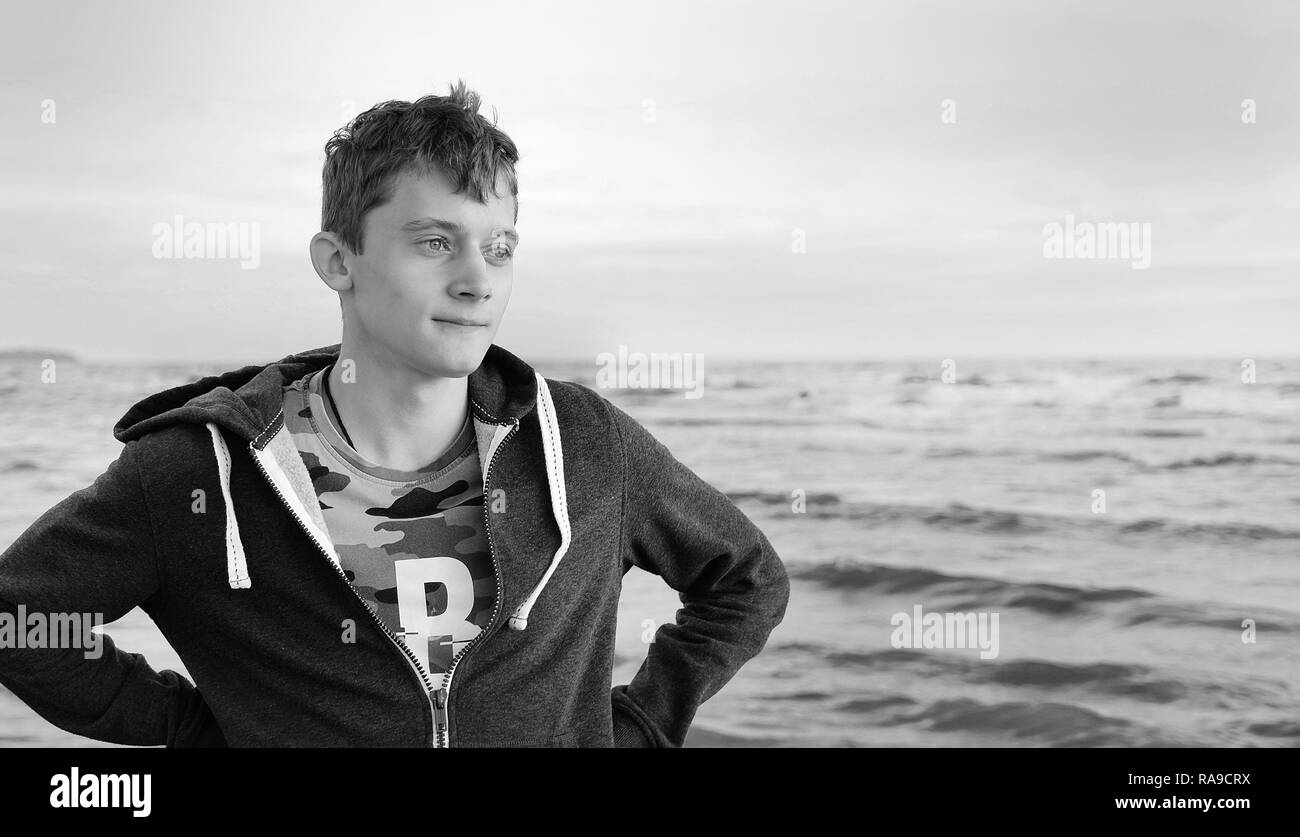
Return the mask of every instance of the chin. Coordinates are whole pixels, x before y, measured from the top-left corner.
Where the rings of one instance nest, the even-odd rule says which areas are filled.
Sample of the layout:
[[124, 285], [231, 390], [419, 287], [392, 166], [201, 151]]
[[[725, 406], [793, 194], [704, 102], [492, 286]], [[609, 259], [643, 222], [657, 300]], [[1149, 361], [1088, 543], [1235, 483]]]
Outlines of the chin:
[[480, 366], [490, 343], [485, 343], [481, 347], [451, 346], [436, 350], [424, 366], [431, 375], [454, 378], [467, 376]]

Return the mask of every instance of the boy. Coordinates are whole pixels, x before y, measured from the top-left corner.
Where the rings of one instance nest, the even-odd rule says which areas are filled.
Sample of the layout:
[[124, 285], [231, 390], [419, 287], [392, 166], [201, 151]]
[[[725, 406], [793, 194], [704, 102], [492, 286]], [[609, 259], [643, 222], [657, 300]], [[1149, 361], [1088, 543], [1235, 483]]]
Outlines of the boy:
[[[104, 474], [45, 513], [0, 558], [0, 612], [93, 612], [112, 622], [138, 605], [156, 622], [195, 680], [153, 668], [106, 637], [95, 660], [77, 650], [0, 649], [0, 681], [47, 720], [74, 733], [121, 744], [183, 746], [682, 746], [696, 710], [760, 650], [785, 613], [789, 587], [784, 567], [765, 536], [722, 495], [681, 464], [637, 422], [586, 386], [547, 379], [492, 342], [510, 295], [518, 213], [515, 144], [478, 113], [479, 97], [460, 82], [446, 95], [382, 104], [363, 113], [326, 143], [321, 231], [310, 242], [310, 258], [321, 279], [339, 295], [343, 316], [341, 343], [160, 392], [136, 404], [113, 429], [125, 448]], [[676, 624], [661, 626], [632, 682], [611, 688], [617, 608], [622, 576], [633, 565], [662, 576], [682, 596]]]

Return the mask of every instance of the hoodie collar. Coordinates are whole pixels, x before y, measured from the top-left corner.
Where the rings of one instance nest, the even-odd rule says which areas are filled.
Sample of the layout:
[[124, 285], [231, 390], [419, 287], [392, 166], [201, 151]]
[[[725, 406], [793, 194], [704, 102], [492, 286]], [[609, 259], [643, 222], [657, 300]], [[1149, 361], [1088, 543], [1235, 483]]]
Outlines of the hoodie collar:
[[[225, 516], [225, 548], [229, 587], [246, 590], [253, 585], [248, 558], [240, 535], [232, 487], [232, 459], [222, 429], [249, 441], [250, 453], [292, 513], [324, 553], [339, 565], [310, 477], [281, 421], [284, 386], [337, 360], [340, 346], [336, 344], [290, 356], [266, 366], [250, 366], [154, 394], [133, 406], [114, 428], [115, 437], [124, 443], [174, 423], [195, 423], [205, 426], [211, 438]], [[544, 575], [507, 621], [512, 630], [527, 630], [530, 611], [569, 548], [571, 537], [560, 423], [547, 381], [521, 359], [492, 344], [479, 367], [469, 376], [468, 388], [487, 488], [487, 472], [494, 450], [536, 407], [552, 513], [562, 539]]]
[[[282, 408], [283, 387], [338, 360], [340, 343], [291, 355], [268, 365], [252, 365], [156, 393], [135, 404], [114, 426], [114, 437], [124, 443], [175, 423], [216, 424], [244, 440], [254, 442], [274, 424]], [[498, 345], [490, 345], [482, 363], [468, 378], [468, 393], [476, 419], [493, 424], [511, 424], [533, 410], [538, 392], [535, 372], [528, 364]]]

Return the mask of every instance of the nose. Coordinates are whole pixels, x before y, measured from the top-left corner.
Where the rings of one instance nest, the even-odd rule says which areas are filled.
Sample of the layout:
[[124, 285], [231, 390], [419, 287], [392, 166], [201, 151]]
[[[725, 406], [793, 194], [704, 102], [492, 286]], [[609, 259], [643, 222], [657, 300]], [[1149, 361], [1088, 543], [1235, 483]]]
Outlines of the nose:
[[448, 290], [451, 295], [462, 300], [477, 301], [490, 299], [493, 294], [485, 260], [480, 253], [470, 253], [460, 260], [456, 276]]

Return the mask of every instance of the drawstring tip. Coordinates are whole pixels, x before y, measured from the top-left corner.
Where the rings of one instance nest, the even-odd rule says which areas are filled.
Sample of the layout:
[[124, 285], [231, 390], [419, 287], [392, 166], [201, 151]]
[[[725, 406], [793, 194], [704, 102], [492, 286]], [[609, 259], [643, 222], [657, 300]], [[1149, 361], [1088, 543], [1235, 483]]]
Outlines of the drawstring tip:
[[528, 622], [527, 618], [524, 618], [513, 616], [509, 619], [509, 625], [512, 630], [522, 631], [526, 629]]

